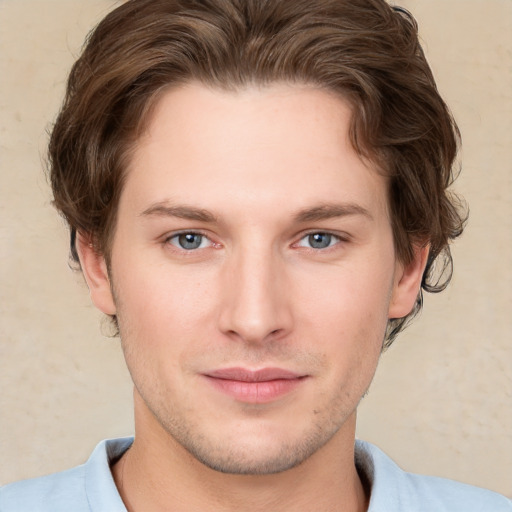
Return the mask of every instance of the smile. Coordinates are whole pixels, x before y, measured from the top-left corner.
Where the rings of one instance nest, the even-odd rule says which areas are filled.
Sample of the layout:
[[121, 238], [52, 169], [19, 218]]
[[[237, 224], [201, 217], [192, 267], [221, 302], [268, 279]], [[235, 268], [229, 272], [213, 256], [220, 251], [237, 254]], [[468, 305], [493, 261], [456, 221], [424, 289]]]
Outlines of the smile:
[[305, 380], [307, 376], [298, 374], [285, 369], [275, 368], [265, 368], [260, 370], [254, 371], [242, 368], [228, 368], [209, 372], [203, 375], [213, 387], [239, 401], [250, 403], [266, 403], [277, 399], [289, 393], [295, 389]]

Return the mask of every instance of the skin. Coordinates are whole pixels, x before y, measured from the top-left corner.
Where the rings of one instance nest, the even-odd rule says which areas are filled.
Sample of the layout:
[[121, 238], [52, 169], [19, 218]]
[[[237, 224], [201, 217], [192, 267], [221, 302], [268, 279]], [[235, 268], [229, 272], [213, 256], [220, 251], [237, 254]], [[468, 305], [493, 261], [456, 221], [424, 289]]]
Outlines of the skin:
[[[136, 436], [132, 447], [113, 468], [114, 478], [130, 511], [193, 510], [366, 510], [368, 502], [354, 464], [355, 411], [376, 370], [388, 319], [408, 315], [417, 294], [428, 250], [416, 249], [414, 260], [406, 267], [396, 259], [389, 215], [385, 178], [358, 157], [348, 140], [350, 109], [344, 101], [324, 91], [303, 86], [275, 85], [232, 92], [211, 90], [197, 83], [168, 90], [156, 106], [147, 131], [137, 143], [120, 201], [109, 272], [102, 256], [89, 247], [87, 234], [79, 237], [79, 254], [93, 302], [104, 314], [117, 314], [124, 353], [134, 384]], [[227, 368], [241, 368], [250, 372], [273, 367], [296, 375], [291, 386], [276, 394], [273, 384], [242, 384], [229, 380], [227, 392], [211, 374]]]

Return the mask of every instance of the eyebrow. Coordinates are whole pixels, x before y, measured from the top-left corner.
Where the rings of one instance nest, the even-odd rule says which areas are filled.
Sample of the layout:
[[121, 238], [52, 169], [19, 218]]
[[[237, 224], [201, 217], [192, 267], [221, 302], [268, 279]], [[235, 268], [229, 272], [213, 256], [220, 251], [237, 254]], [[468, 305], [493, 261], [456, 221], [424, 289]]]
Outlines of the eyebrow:
[[[341, 204], [324, 204], [301, 210], [294, 216], [294, 221], [298, 223], [312, 222], [347, 216], [360, 215], [367, 217], [370, 221], [374, 219], [368, 210], [360, 205], [352, 203], [343, 203]], [[140, 215], [145, 217], [150, 216], [173, 217], [202, 222], [210, 223], [214, 223], [218, 220], [216, 216], [208, 210], [185, 205], [171, 205], [164, 201], [152, 205], [141, 213]]]
[[370, 220], [373, 220], [373, 217], [367, 209], [360, 205], [353, 203], [344, 203], [340, 204], [326, 204], [317, 206], [299, 211], [295, 217], [295, 221], [300, 223], [325, 220], [333, 218], [357, 215], [361, 215], [366, 217]]
[[213, 223], [217, 221], [217, 219], [212, 213], [207, 210], [185, 205], [170, 205], [166, 202], [160, 202], [152, 205], [140, 214], [142, 216], [150, 216], [173, 217], [202, 222]]

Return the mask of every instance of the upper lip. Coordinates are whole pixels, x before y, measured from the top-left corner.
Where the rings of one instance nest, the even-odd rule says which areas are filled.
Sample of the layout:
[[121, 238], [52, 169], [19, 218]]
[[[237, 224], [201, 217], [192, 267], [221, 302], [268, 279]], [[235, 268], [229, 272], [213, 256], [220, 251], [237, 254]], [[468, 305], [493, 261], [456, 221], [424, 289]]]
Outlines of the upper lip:
[[252, 370], [240, 367], [234, 367], [210, 371], [205, 374], [206, 376], [219, 379], [247, 382], [262, 382], [276, 380], [288, 380], [300, 378], [305, 376], [292, 371], [280, 368], [270, 367], [257, 370]]

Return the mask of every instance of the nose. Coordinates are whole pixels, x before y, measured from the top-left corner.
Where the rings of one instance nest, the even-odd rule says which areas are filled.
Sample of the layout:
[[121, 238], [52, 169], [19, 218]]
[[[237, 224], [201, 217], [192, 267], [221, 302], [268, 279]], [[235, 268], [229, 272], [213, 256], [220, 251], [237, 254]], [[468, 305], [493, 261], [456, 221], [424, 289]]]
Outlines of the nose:
[[243, 250], [233, 256], [225, 267], [222, 288], [221, 310], [219, 316], [219, 327], [222, 332], [232, 338], [252, 344], [262, 343], [283, 338], [291, 331], [293, 322], [291, 307], [290, 291], [286, 284], [285, 262], [277, 254], [273, 254], [269, 248], [267, 251]]

